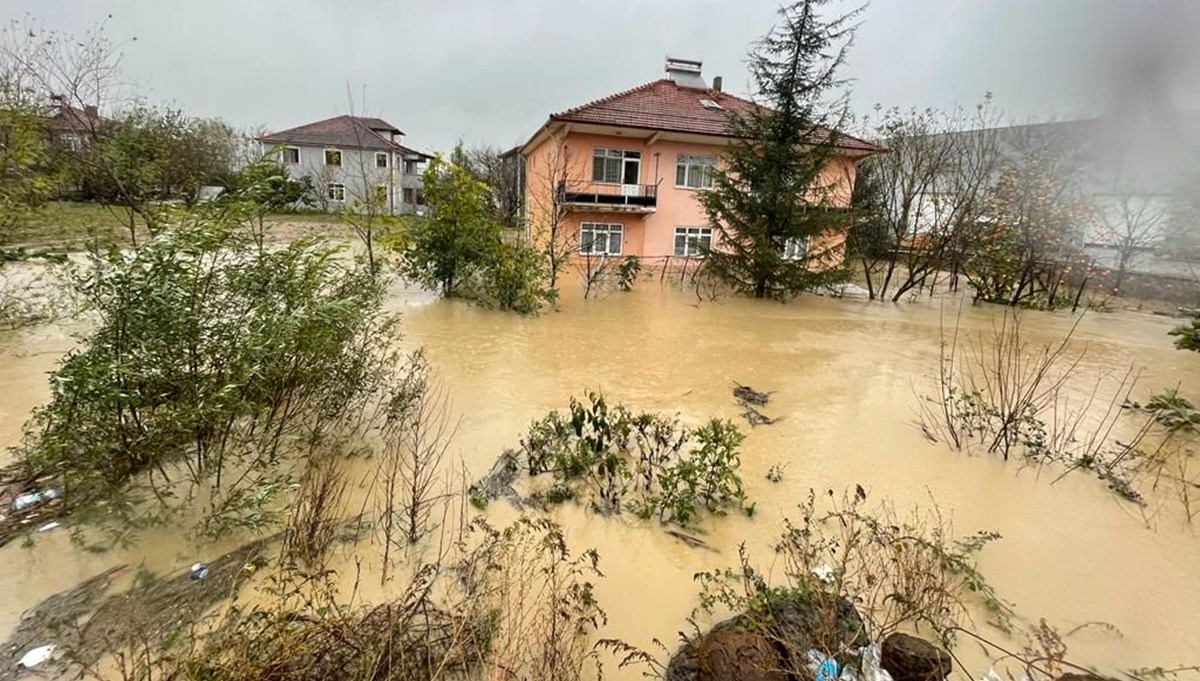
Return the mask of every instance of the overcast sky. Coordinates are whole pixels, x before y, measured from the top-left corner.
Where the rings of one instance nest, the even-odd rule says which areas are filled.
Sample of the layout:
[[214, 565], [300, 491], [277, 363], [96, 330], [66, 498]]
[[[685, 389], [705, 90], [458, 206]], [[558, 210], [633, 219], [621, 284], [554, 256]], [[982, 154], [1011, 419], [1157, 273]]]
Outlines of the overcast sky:
[[[383, 117], [406, 132], [408, 145], [432, 151], [448, 149], [457, 139], [506, 146], [528, 137], [551, 113], [661, 77], [665, 54], [703, 60], [705, 77], [724, 75], [727, 91], [746, 92], [746, 48], [774, 24], [777, 2], [756, 0], [173, 0], [0, 0], [5, 17], [33, 16], [47, 28], [82, 33], [111, 13], [107, 31], [124, 53], [123, 74], [148, 100], [176, 104], [194, 115], [221, 117], [236, 125], [281, 129], [350, 111]], [[1200, 0], [875, 0], [865, 14], [845, 75], [853, 79], [852, 103], [859, 112], [874, 106], [941, 107], [976, 103], [989, 90], [1013, 120], [1079, 117], [1109, 111], [1116, 102], [1148, 102], [1188, 108], [1200, 107]]]

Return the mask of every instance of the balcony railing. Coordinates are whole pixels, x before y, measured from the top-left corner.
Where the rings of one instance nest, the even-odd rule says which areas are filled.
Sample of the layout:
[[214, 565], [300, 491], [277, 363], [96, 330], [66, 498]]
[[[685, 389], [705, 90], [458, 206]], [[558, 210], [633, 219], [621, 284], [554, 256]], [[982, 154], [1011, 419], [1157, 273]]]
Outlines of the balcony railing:
[[558, 189], [560, 202], [570, 209], [583, 210], [621, 210], [637, 212], [651, 212], [655, 210], [657, 201], [657, 185], [623, 185], [586, 182], [564, 182], [559, 183]]

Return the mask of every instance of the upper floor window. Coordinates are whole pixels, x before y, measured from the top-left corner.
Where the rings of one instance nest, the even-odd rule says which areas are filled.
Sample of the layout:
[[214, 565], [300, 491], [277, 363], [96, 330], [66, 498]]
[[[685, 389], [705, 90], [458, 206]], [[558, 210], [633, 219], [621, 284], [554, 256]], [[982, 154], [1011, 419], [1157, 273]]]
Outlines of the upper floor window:
[[582, 223], [581, 228], [579, 253], [586, 255], [620, 255], [622, 250], [623, 226], [619, 224], [589, 223]]
[[419, 160], [404, 160], [403, 171], [405, 175], [416, 175], [419, 171]]
[[714, 157], [710, 156], [679, 154], [677, 158], [675, 183], [677, 187], [699, 188], [710, 188], [712, 184], [712, 171], [715, 161]]
[[603, 148], [595, 148], [593, 155], [593, 167], [592, 182], [634, 185], [639, 184], [641, 152]]
[[340, 167], [342, 164], [342, 154], [340, 150], [334, 149], [324, 149], [324, 157], [325, 165], [330, 166], [336, 166]]
[[340, 183], [329, 183], [327, 186], [327, 197], [330, 201], [339, 202], [345, 202], [345, 185]]
[[282, 159], [285, 164], [294, 165], [300, 163], [300, 149], [295, 147], [285, 147], [282, 151]]
[[707, 227], [676, 227], [674, 234], [674, 256], [690, 257], [701, 256], [707, 249], [711, 248], [712, 238], [712, 229]]
[[385, 152], [375, 152], [375, 164], [377, 168], [388, 168], [388, 158], [389, 154]]

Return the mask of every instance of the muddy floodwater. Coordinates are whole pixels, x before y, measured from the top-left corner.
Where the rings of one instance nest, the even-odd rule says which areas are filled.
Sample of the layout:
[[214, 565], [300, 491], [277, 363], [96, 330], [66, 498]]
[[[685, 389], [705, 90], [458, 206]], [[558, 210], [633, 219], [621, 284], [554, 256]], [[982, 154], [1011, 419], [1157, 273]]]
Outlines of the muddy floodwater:
[[[740, 542], [768, 568], [771, 544], [809, 488], [841, 490], [862, 484], [874, 502], [889, 502], [899, 509], [938, 504], [960, 534], [993, 529], [1004, 537], [981, 553], [981, 570], [1024, 619], [1044, 618], [1064, 631], [1089, 622], [1107, 622], [1121, 633], [1090, 628], [1068, 639], [1070, 658], [1109, 670], [1200, 661], [1200, 539], [1175, 505], [1151, 495], [1145, 510], [1123, 501], [1092, 476], [1077, 473], [1052, 484], [1058, 471], [1036, 470], [931, 444], [915, 426], [918, 396], [933, 391], [942, 321], [955, 316], [955, 301], [894, 305], [809, 297], [789, 305], [737, 300], [698, 304], [694, 296], [647, 283], [638, 291], [585, 301], [569, 295], [558, 311], [530, 319], [398, 290], [389, 305], [402, 314], [406, 345], [424, 346], [461, 422], [451, 451], [473, 475], [485, 472], [502, 448], [514, 445], [531, 420], [592, 389], [634, 409], [678, 412], [686, 422], [716, 417], [735, 419], [748, 434], [742, 449], [742, 476], [758, 514], [704, 521], [705, 539], [716, 551], [690, 548], [649, 522], [599, 516], [573, 504], [554, 511], [577, 551], [594, 546], [602, 557], [597, 596], [609, 619], [602, 633], [657, 652], [652, 638], [673, 646], [696, 602], [695, 571], [735, 565]], [[0, 549], [0, 631], [10, 631], [22, 611], [118, 562], [176, 571], [215, 549], [192, 545], [175, 530], [144, 533], [135, 545], [100, 556], [74, 549], [64, 531], [44, 533], [32, 549], [13, 544]], [[1184, 395], [1200, 394], [1200, 356], [1175, 350], [1166, 333], [1176, 322], [1144, 313], [1086, 314], [1072, 342], [1087, 353], [1077, 372], [1087, 376], [1141, 367], [1137, 398], [1182, 383]], [[68, 329], [45, 327], [0, 339], [0, 446], [16, 443], [29, 411], [47, 397], [46, 373], [72, 344]], [[765, 413], [781, 421], [750, 430], [729, 392], [736, 382], [774, 393]], [[1057, 339], [1074, 323], [1070, 314], [1029, 312], [1022, 323], [1036, 343]], [[989, 329], [999, 310], [988, 307], [963, 310], [960, 324], [969, 332]], [[355, 548], [346, 548], [333, 566], [353, 570]], [[964, 659], [984, 664], [974, 645], [961, 642]], [[783, 482], [768, 482], [765, 473], [776, 464], [784, 466]], [[610, 670], [609, 678], [641, 678], [640, 670]]]

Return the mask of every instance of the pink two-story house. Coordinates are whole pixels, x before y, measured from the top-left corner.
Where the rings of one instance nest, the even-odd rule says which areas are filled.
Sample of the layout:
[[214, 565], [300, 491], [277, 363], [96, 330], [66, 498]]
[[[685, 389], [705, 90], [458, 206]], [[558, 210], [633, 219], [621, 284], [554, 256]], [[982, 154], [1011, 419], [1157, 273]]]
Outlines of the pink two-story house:
[[[531, 243], [544, 245], [551, 237], [576, 256], [633, 256], [658, 261], [699, 255], [703, 247], [713, 244], [714, 232], [697, 197], [712, 184], [711, 170], [732, 138], [726, 131], [729, 110], [746, 111], [755, 105], [722, 91], [720, 77], [710, 86], [701, 75], [701, 62], [668, 58], [666, 66], [667, 77], [550, 116], [548, 120], [520, 150], [523, 172], [526, 226]], [[829, 184], [838, 186], [834, 202], [848, 206], [858, 161], [881, 150], [873, 144], [843, 136], [838, 145], [839, 153], [828, 166]], [[827, 238], [843, 243], [844, 234], [831, 234]]]

